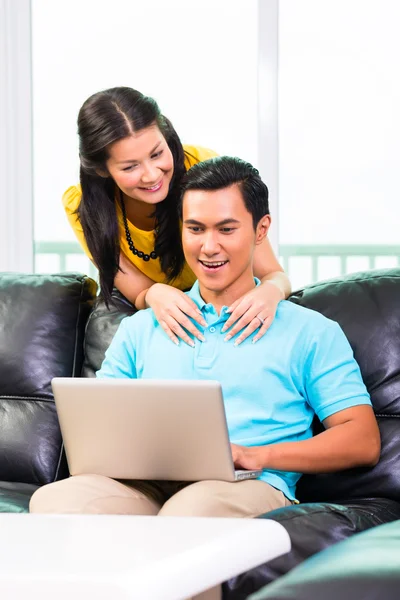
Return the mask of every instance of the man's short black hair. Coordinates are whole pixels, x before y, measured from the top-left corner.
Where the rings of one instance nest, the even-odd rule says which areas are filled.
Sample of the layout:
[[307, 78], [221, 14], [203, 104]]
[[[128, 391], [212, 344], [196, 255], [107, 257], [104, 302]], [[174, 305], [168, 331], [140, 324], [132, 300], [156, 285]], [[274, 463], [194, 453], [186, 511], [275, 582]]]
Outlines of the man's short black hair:
[[269, 214], [268, 189], [266, 185], [262, 180], [257, 169], [247, 162], [237, 157], [222, 156], [209, 159], [198, 163], [189, 169], [182, 180], [181, 187], [181, 194], [179, 206], [180, 214], [182, 218], [182, 206], [184, 194], [190, 190], [199, 190], [214, 191], [226, 188], [232, 185], [237, 184], [241, 192], [247, 210], [252, 216], [254, 229], [256, 229], [258, 223], [263, 216]]

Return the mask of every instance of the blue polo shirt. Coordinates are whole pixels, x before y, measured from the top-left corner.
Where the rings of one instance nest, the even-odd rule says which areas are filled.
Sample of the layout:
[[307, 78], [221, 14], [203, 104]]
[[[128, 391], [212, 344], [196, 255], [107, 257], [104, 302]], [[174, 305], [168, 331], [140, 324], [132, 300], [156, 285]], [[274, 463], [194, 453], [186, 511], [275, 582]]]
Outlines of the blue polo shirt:
[[[213, 305], [203, 302], [197, 281], [188, 295], [197, 304], [207, 324], [203, 332], [206, 342], [196, 340], [194, 349], [182, 342], [179, 346], [173, 345], [158, 322], [152, 310], [142, 310], [123, 320], [107, 352], [101, 368], [96, 375], [101, 378], [193, 379], [220, 381], [222, 387], [230, 441], [245, 446], [254, 446], [304, 440], [312, 436], [312, 421], [315, 413], [321, 421], [335, 413], [356, 405], [370, 404], [370, 399], [348, 341], [337, 323], [312, 310], [284, 301], [279, 303], [275, 319], [268, 331], [255, 345], [251, 343], [252, 336], [235, 348], [233, 341], [223, 342], [225, 335], [221, 330], [229, 315], [224, 306], [219, 316]], [[295, 497], [295, 486], [301, 474], [265, 469], [260, 478], [280, 490], [292, 501]]]

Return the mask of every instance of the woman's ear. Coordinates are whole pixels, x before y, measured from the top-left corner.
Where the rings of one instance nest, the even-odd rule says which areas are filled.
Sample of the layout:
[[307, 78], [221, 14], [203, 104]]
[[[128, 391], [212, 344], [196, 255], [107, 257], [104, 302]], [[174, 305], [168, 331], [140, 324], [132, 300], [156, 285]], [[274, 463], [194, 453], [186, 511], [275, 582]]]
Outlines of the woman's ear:
[[257, 225], [256, 232], [256, 244], [259, 244], [263, 242], [267, 235], [270, 227], [271, 221], [271, 216], [269, 215], [264, 215], [260, 220]]

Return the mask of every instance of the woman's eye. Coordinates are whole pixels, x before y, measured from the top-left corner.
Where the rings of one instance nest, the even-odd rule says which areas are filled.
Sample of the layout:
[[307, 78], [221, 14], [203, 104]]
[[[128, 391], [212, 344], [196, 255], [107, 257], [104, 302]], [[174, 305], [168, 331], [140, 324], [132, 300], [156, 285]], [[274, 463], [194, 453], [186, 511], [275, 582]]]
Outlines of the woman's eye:
[[124, 172], [128, 172], [132, 170], [138, 166], [139, 165], [131, 165], [122, 169]]
[[151, 158], [157, 158], [161, 156], [163, 152], [163, 150], [160, 150], [159, 152], [152, 154]]

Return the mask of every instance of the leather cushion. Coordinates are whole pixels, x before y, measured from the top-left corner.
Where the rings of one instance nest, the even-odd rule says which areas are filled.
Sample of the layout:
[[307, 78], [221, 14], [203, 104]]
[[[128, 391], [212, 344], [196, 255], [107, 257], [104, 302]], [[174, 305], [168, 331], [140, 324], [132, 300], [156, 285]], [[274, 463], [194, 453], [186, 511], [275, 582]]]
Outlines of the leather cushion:
[[104, 359], [105, 353], [111, 342], [116, 332], [121, 321], [126, 317], [135, 313], [136, 309], [118, 290], [114, 289], [112, 293], [112, 304], [107, 308], [101, 296], [98, 299], [90, 316], [87, 324], [84, 349], [85, 355], [82, 376], [87, 377], [94, 377], [97, 370], [99, 370]]
[[37, 485], [50, 482], [66, 474], [64, 470], [62, 441], [51, 386], [51, 378], [58, 376], [80, 376], [83, 358], [83, 339], [87, 319], [92, 307], [97, 288], [96, 282], [84, 276], [75, 274], [47, 275], [30, 275], [6, 273], [0, 276], [0, 479], [11, 482], [22, 482]]

